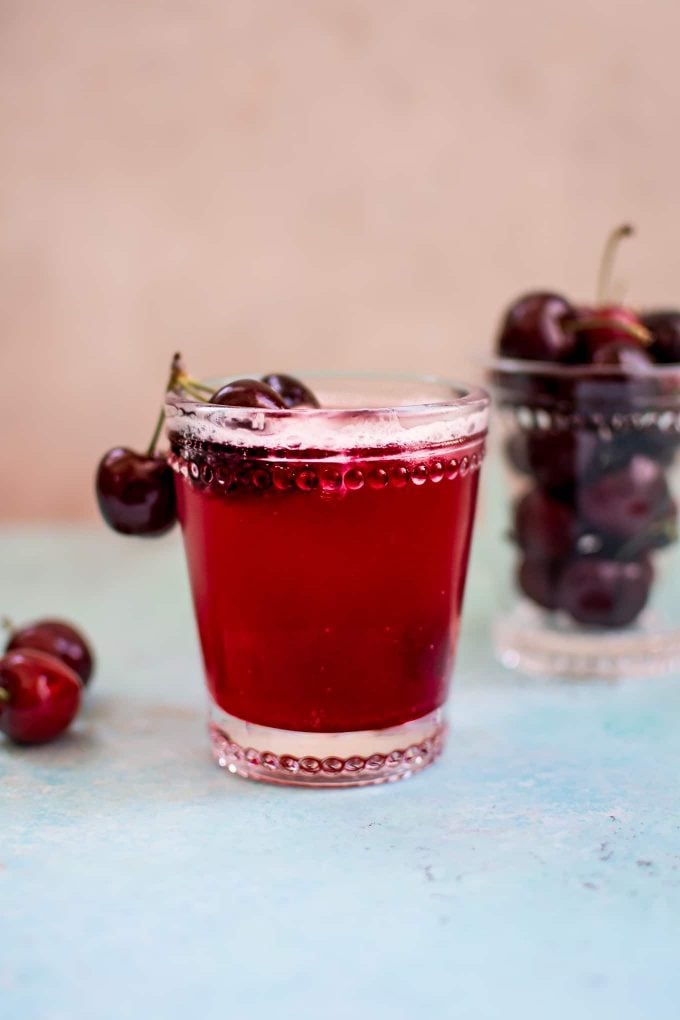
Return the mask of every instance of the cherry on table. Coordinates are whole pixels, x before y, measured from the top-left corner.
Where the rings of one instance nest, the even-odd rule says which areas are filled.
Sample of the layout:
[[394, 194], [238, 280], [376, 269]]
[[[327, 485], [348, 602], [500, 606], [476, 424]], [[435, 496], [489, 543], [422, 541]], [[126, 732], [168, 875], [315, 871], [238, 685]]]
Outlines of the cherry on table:
[[641, 318], [642, 323], [649, 331], [651, 335], [651, 342], [649, 346], [649, 352], [654, 361], [663, 364], [680, 363], [680, 311], [672, 310], [657, 310], [644, 313]]
[[90, 679], [94, 666], [94, 657], [91, 647], [81, 632], [67, 622], [53, 619], [46, 619], [33, 622], [16, 629], [10, 629], [9, 638], [4, 652], [25, 649], [29, 649], [49, 654], [62, 661], [77, 674], [85, 686]]
[[225, 384], [210, 397], [209, 403], [221, 406], [228, 406], [246, 408], [257, 408], [267, 410], [278, 410], [286, 408], [286, 403], [280, 394], [267, 383], [252, 379], [240, 379]]
[[25, 744], [39, 744], [54, 739], [68, 727], [77, 713], [81, 698], [81, 683], [76, 673], [62, 661], [51, 655], [33, 650], [14, 650], [0, 659], [0, 728], [13, 742]]
[[499, 353], [502, 357], [554, 362], [563, 362], [572, 359], [578, 348], [578, 338], [568, 327], [575, 317], [575, 309], [562, 295], [548, 292], [538, 292], [525, 295], [509, 307], [501, 327], [497, 343]]
[[100, 461], [96, 476], [96, 492], [99, 508], [107, 524], [121, 534], [156, 537], [164, 534], [172, 528], [176, 521], [176, 501], [173, 474], [165, 458], [159, 455], [143, 455], [126, 448], [119, 447], [111, 450]]
[[625, 562], [597, 557], [583, 557], [570, 564], [561, 575], [556, 596], [557, 606], [567, 612], [576, 622], [588, 625], [615, 628], [626, 626], [635, 620], [647, 602], [654, 572], [648, 560]]
[[319, 408], [320, 404], [313, 392], [300, 380], [290, 375], [282, 373], [272, 373], [262, 377], [261, 381], [279, 394], [286, 407], [290, 409], [300, 407]]

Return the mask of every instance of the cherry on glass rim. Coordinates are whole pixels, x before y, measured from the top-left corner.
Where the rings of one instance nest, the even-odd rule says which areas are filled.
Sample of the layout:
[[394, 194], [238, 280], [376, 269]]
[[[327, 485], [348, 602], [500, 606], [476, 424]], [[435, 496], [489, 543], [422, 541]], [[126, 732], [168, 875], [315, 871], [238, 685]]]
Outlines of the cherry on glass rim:
[[319, 408], [320, 404], [313, 392], [302, 381], [295, 377], [284, 373], [272, 373], [262, 377], [262, 381], [278, 393], [284, 402], [286, 407], [290, 409], [298, 407]]
[[251, 379], [239, 379], [226, 384], [216, 391], [210, 398], [209, 403], [221, 406], [225, 406], [249, 408], [257, 408], [265, 410], [280, 410], [286, 408], [285, 401], [277, 391], [262, 381]]

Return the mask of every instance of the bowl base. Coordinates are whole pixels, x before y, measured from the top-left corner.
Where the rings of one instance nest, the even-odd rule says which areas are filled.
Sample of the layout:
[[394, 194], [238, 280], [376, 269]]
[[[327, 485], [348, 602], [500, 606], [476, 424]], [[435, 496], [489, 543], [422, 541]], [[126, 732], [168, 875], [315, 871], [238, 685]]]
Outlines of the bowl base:
[[219, 766], [234, 774], [248, 779], [276, 784], [312, 787], [346, 787], [374, 785], [406, 778], [428, 766], [439, 756], [444, 745], [446, 726], [441, 708], [415, 720], [383, 730], [318, 733], [286, 730], [249, 723], [227, 713], [214, 704], [210, 707], [209, 724], [213, 754]]
[[643, 613], [636, 625], [619, 630], [579, 627], [569, 623], [561, 614], [545, 612], [524, 599], [510, 612], [497, 619], [494, 629], [495, 652], [500, 662], [508, 668], [532, 675], [550, 676], [577, 680], [659, 676], [680, 670], [680, 629], [663, 628], [652, 612]]

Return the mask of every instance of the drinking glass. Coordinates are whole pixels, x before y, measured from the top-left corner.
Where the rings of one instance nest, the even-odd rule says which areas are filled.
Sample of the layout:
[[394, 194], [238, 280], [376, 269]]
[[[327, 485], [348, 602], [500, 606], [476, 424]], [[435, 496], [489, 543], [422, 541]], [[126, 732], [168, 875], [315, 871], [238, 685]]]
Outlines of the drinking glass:
[[171, 393], [165, 409], [182, 529], [209, 694], [209, 716], [214, 754], [220, 765], [241, 776], [276, 783], [316, 786], [361, 786], [403, 778], [429, 764], [441, 752], [445, 731], [444, 711], [459, 625], [489, 402], [485, 391], [426, 378], [308, 376], [322, 409], [267, 410], [210, 405]]

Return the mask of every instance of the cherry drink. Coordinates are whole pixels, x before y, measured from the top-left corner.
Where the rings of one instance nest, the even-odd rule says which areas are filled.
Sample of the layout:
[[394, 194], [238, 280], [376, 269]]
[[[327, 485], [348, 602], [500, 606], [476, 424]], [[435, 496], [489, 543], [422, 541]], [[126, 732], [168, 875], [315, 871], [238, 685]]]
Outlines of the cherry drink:
[[219, 764], [250, 778], [309, 785], [360, 785], [403, 777], [433, 761], [443, 744], [445, 703], [458, 633], [486, 425], [487, 399], [484, 393], [431, 383], [375, 382], [349, 380], [315, 385], [323, 408], [279, 411], [216, 407], [171, 397], [167, 408], [170, 455], [209, 693], [213, 746]]

